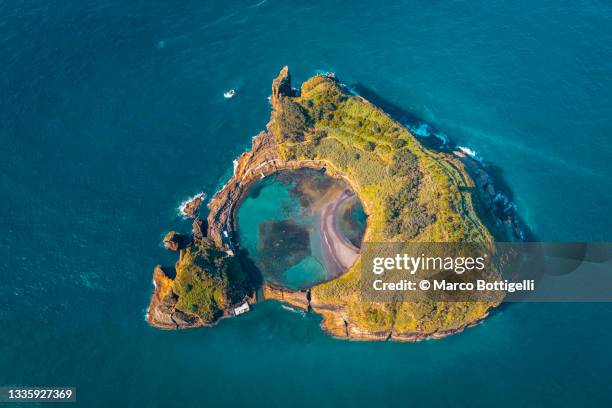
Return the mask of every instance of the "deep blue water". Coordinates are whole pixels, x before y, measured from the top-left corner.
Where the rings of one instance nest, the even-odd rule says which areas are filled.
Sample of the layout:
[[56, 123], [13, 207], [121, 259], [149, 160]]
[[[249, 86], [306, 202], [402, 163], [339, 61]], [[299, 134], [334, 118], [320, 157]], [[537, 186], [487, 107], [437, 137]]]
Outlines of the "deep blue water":
[[[139, 1], [27, 1], [0, 2], [0, 206], [2, 214], [0, 268], [0, 385], [74, 385], [82, 405], [184, 406], [322, 406], [392, 404], [419, 406], [603, 406], [612, 404], [609, 392], [612, 308], [611, 304], [524, 304], [508, 306], [478, 327], [447, 339], [416, 344], [360, 343], [333, 340], [320, 333], [317, 317], [289, 313], [277, 304], [261, 304], [245, 317], [223, 321], [217, 329], [165, 332], [152, 329], [144, 322], [154, 264], [174, 261], [159, 243], [166, 230], [186, 227], [175, 211], [181, 200], [202, 190], [212, 194], [232, 170], [232, 161], [268, 121], [270, 82], [283, 65], [288, 64], [297, 83], [321, 69], [335, 71], [344, 82], [358, 84], [433, 126], [498, 166], [514, 195], [520, 213], [539, 239], [561, 241], [611, 241], [612, 151], [612, 3], [598, 0], [384, 2], [208, 1], [157, 2]], [[236, 88], [239, 95], [228, 101], [221, 96], [227, 88]]]

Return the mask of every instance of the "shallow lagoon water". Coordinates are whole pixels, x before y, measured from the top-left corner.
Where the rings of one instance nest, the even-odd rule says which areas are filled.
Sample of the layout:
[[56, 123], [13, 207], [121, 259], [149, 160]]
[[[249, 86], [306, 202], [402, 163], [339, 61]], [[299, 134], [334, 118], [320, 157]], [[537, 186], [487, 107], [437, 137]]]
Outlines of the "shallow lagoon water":
[[[518, 210], [541, 240], [608, 241], [612, 239], [611, 117], [612, 3], [604, 1], [364, 1], [344, 2], [228, 1], [33, 1], [3, 3], [0, 7], [0, 157], [0, 214], [0, 385], [74, 385], [83, 406], [305, 406], [537, 406], [609, 406], [610, 353], [612, 312], [611, 304], [519, 304], [500, 309], [482, 325], [450, 338], [416, 344], [358, 343], [334, 340], [320, 332], [317, 318], [288, 312], [275, 303], [260, 304], [248, 315], [225, 321], [213, 330], [166, 332], [149, 328], [143, 318], [152, 289], [151, 272], [157, 263], [173, 264], [175, 256], [161, 247], [162, 236], [170, 229], [188, 231], [189, 224], [176, 215], [178, 203], [198, 192], [214, 193], [232, 173], [232, 160], [250, 145], [251, 137], [264, 128], [269, 116], [270, 83], [282, 65], [289, 64], [296, 84], [322, 69], [335, 71], [343, 82], [359, 84], [494, 163], [511, 188]], [[233, 87], [238, 93], [227, 101], [222, 93]]]
[[[238, 237], [242, 249], [246, 250], [248, 256], [255, 264], [265, 280], [275, 284], [292, 289], [304, 289], [337, 276], [335, 271], [329, 268], [330, 261], [322, 247], [321, 212], [324, 207], [334, 203], [347, 187], [342, 181], [334, 179], [314, 170], [304, 169], [295, 171], [285, 171], [269, 176], [253, 185], [237, 211]], [[337, 211], [335, 228], [358, 248], [365, 230], [365, 215], [359, 201], [356, 197], [342, 201]]]

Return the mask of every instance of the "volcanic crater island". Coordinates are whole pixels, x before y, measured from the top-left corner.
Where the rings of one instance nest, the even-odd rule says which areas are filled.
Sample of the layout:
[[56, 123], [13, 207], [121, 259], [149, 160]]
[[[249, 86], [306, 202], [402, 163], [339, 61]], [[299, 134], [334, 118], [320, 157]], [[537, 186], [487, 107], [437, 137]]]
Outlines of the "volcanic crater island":
[[208, 204], [208, 215], [202, 207], [205, 197], [199, 194], [181, 208], [184, 214], [193, 219], [193, 229], [189, 234], [171, 231], [164, 238], [165, 247], [178, 252], [179, 258], [174, 266], [156, 266], [153, 275], [154, 288], [146, 318], [152, 326], [163, 329], [178, 329], [213, 326], [221, 319], [245, 313], [258, 302], [275, 299], [289, 307], [322, 316], [321, 328], [336, 338], [378, 341], [413, 341], [450, 335], [481, 322], [502, 300], [462, 302], [421, 301], [417, 302], [387, 301], [383, 302], [364, 301], [360, 296], [361, 250], [363, 242], [474, 242], [486, 245], [496, 241], [516, 241], [522, 238], [519, 222], [512, 209], [502, 200], [494, 182], [480, 162], [455, 148], [434, 149], [385, 112], [359, 95], [352, 94], [333, 74], [319, 74], [304, 82], [299, 91], [293, 88], [288, 68], [284, 67], [273, 81], [271, 99], [272, 113], [266, 129], [253, 138], [251, 149], [236, 159], [234, 174]]

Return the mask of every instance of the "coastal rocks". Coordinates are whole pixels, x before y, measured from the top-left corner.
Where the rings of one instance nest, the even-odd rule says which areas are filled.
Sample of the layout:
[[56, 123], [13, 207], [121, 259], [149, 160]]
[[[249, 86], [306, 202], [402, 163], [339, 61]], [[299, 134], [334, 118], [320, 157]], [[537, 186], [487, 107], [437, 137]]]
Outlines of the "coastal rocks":
[[321, 324], [322, 329], [333, 337], [349, 339], [350, 335], [348, 327], [349, 325], [345, 315], [339, 310], [332, 307], [316, 306], [311, 304], [312, 311], [322, 316], [323, 320]]
[[190, 240], [188, 236], [178, 233], [174, 231], [169, 231], [163, 239], [163, 243], [166, 248], [173, 251], [178, 251], [185, 248], [189, 244]]
[[152, 301], [148, 311], [147, 320], [152, 326], [162, 329], [172, 330], [178, 328], [176, 323], [172, 318], [173, 308], [169, 306], [156, 302], [155, 303]]
[[391, 330], [377, 331], [372, 331], [358, 326], [353, 324], [348, 323], [347, 326], [348, 338], [353, 340], [368, 341], [384, 341], [389, 339], [391, 335]]
[[197, 217], [196, 216], [192, 224], [193, 236], [194, 240], [199, 241], [203, 240], [205, 238], [206, 234], [206, 222]]
[[309, 310], [310, 298], [310, 291], [306, 290], [300, 291], [295, 291], [277, 286], [266, 282], [263, 286], [263, 298], [269, 300], [277, 300], [298, 308], [305, 310]]
[[476, 160], [460, 151], [453, 151], [454, 155], [458, 157], [472, 176], [477, 189], [477, 197], [485, 214], [498, 231], [500, 231], [504, 239], [513, 242], [524, 240], [524, 235], [518, 217], [515, 212], [514, 207], [507, 197], [496, 188], [493, 178], [486, 170], [481, 162]]
[[177, 326], [179, 328], [189, 328], [199, 324], [199, 320], [196, 316], [188, 315], [180, 311], [175, 309], [171, 316], [173, 321]]
[[172, 278], [175, 274], [174, 268], [164, 267], [158, 264], [154, 270], [153, 276], [154, 290], [149, 307], [147, 311], [147, 321], [153, 326], [162, 329], [181, 329], [202, 326], [201, 320], [196, 316], [188, 315], [175, 308], [179, 297], [174, 292], [174, 282]]
[[273, 82], [272, 87], [272, 92], [271, 101], [272, 105], [276, 107], [280, 101], [281, 96], [292, 96], [293, 92], [291, 85], [291, 78], [288, 67], [283, 67], [278, 76]]
[[174, 311], [174, 307], [176, 303], [176, 298], [173, 292], [173, 279], [168, 275], [174, 275], [173, 271], [158, 264], [154, 270], [153, 277], [154, 291], [147, 313], [147, 321], [154, 326], [163, 329], [176, 329], [177, 325], [172, 318]]
[[234, 210], [240, 203], [249, 185], [263, 177], [261, 176], [267, 174], [279, 164], [277, 145], [269, 134], [262, 131], [258, 136], [253, 139], [251, 151], [243, 153], [237, 160], [236, 169], [234, 175], [216, 195], [209, 204], [210, 211], [207, 218], [208, 232], [207, 236], [219, 246], [223, 246], [224, 236], [223, 231], [234, 230]]
[[200, 208], [205, 198], [205, 193], [199, 193], [192, 198], [183, 203], [180, 208], [181, 213], [185, 216], [189, 218], [193, 218], [197, 216]]

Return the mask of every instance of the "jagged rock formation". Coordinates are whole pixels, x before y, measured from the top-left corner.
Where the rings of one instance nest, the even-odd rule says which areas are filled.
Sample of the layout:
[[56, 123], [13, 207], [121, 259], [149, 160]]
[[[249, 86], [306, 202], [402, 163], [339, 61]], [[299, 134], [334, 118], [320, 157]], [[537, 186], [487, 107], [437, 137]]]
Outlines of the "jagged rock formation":
[[170, 250], [175, 251], [186, 248], [190, 240], [188, 236], [178, 233], [174, 231], [169, 231], [163, 239], [163, 243], [166, 248]]
[[293, 93], [291, 85], [291, 77], [289, 71], [289, 69], [286, 65], [280, 72], [278, 76], [273, 80], [272, 89], [271, 102], [273, 106], [277, 106], [280, 102], [280, 98], [283, 96], [292, 96]]
[[176, 309], [176, 304], [178, 300], [178, 296], [173, 291], [173, 280], [169, 276], [171, 274], [171, 268], [166, 268], [159, 265], [155, 267], [153, 279], [155, 290], [151, 300], [147, 315], [147, 319], [151, 325], [164, 329], [173, 329], [193, 327], [200, 324], [199, 320], [196, 316], [188, 315]]
[[204, 194], [198, 194], [189, 201], [183, 205], [181, 209], [183, 214], [187, 217], [191, 218], [195, 218], [199, 213], [200, 207], [204, 200]]
[[455, 151], [454, 154], [460, 159], [472, 176], [478, 189], [478, 198], [484, 213], [488, 219], [492, 221], [496, 230], [501, 231], [503, 238], [512, 241], [523, 241], [525, 238], [523, 230], [511, 204], [508, 201], [507, 197], [496, 188], [494, 180], [484, 168], [480, 162], [466, 155], [460, 151]]
[[301, 309], [304, 310], [309, 310], [310, 304], [310, 290], [295, 291], [280, 287], [266, 282], [263, 286], [263, 295], [264, 299], [275, 300], [281, 301]]
[[192, 224], [193, 237], [195, 241], [200, 241], [204, 239], [206, 235], [206, 226], [205, 221], [202, 221], [199, 217], [195, 217], [195, 218]]

